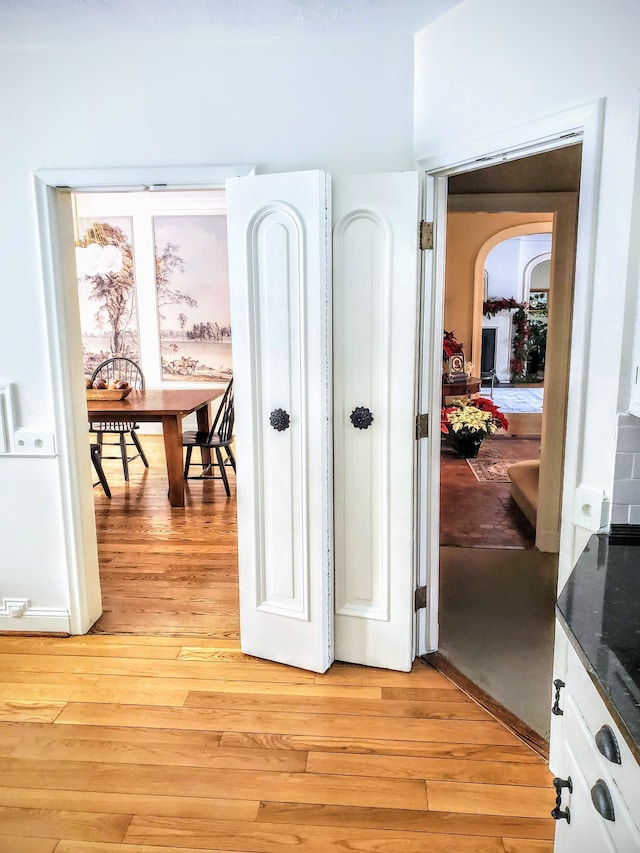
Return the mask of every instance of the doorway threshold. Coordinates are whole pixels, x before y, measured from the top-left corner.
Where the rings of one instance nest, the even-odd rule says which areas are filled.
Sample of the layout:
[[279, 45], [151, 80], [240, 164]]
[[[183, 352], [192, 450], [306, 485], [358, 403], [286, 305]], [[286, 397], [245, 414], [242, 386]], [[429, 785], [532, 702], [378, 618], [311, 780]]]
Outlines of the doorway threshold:
[[423, 655], [423, 659], [439, 672], [449, 679], [455, 686], [464, 691], [467, 695], [509, 729], [535, 752], [547, 761], [549, 757], [549, 742], [473, 682], [438, 652]]

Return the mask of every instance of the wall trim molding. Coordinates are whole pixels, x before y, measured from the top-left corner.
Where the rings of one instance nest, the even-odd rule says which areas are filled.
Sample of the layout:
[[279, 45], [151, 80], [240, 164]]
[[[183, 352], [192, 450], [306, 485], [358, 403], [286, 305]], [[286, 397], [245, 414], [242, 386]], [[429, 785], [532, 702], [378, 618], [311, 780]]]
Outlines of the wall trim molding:
[[70, 622], [68, 609], [63, 608], [37, 607], [32, 606], [29, 598], [18, 598], [2, 597], [0, 611], [0, 632], [54, 632], [70, 634]]

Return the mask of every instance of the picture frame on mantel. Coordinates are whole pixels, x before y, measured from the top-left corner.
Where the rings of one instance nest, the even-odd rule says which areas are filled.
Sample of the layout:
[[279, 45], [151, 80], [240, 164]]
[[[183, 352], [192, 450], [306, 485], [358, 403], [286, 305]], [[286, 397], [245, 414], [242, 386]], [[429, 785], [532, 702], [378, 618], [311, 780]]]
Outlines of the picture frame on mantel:
[[531, 290], [529, 296], [529, 313], [536, 313], [548, 311], [548, 290], [538, 289], [536, 290]]

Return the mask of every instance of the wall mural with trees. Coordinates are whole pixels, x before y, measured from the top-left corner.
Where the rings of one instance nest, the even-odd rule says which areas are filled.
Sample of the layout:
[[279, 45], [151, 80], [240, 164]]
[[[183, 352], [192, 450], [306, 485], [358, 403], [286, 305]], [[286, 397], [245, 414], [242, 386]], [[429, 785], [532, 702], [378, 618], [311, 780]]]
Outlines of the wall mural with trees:
[[92, 223], [76, 241], [76, 261], [85, 371], [85, 375], [90, 375], [98, 364], [113, 355], [122, 355], [139, 361], [139, 334], [136, 301], [131, 219], [124, 218], [112, 218], [101, 222]]
[[163, 216], [154, 218], [157, 304], [163, 379], [213, 381], [231, 378], [231, 334], [227, 264], [226, 216]]
[[[85, 375], [89, 376], [100, 362], [114, 355], [124, 355], [140, 363], [147, 378], [151, 376], [156, 386], [165, 382], [227, 382], [232, 374], [226, 219], [223, 194], [216, 192], [207, 199], [182, 193], [174, 204], [168, 194], [121, 194], [120, 199], [76, 195], [76, 259]], [[99, 211], [105, 204], [131, 210], [132, 216], [105, 215]], [[198, 212], [187, 209], [199, 205]]]

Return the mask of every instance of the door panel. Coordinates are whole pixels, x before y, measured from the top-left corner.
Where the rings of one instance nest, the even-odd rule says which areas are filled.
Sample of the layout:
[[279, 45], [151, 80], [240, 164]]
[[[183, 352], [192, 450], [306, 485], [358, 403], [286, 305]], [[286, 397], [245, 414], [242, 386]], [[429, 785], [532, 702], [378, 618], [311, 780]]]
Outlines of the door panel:
[[331, 296], [328, 263], [329, 254], [327, 177], [322, 171], [240, 178], [227, 183], [229, 257], [236, 417], [238, 532], [241, 644], [246, 653], [320, 672], [326, 671], [332, 660], [332, 622], [330, 600], [333, 579], [330, 360], [330, 326]]
[[[417, 234], [419, 194], [418, 177], [414, 172], [333, 179], [334, 401], [334, 447], [336, 659], [408, 671], [413, 660], [414, 502], [416, 361], [418, 306]], [[373, 418], [369, 426], [352, 424], [353, 413], [360, 408], [369, 410]]]

